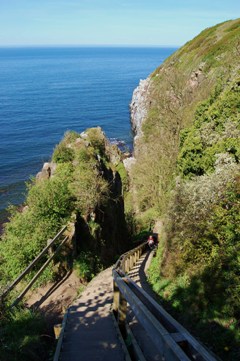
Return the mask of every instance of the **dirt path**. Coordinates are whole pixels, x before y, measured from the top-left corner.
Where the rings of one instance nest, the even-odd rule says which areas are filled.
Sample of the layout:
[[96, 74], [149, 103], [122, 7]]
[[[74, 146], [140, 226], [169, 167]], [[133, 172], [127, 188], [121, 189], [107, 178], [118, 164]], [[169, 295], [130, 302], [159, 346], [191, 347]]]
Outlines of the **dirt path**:
[[[73, 304], [75, 300], [79, 298], [80, 293], [87, 287], [88, 290], [92, 290], [93, 284], [97, 285], [102, 276], [100, 274], [90, 282], [88, 286], [83, 285], [80, 281], [79, 278], [75, 272], [69, 272], [63, 279], [58, 282], [48, 284], [35, 290], [28, 294], [28, 297], [25, 305], [34, 309], [38, 309], [43, 314], [49, 325], [49, 329], [53, 329], [54, 324], [61, 323], [64, 315], [69, 306]], [[153, 253], [149, 253], [146, 257], [145, 253], [129, 273], [129, 276], [141, 287], [151, 294], [153, 293], [147, 282], [145, 273], [152, 259]], [[110, 273], [110, 279], [107, 281], [111, 287], [112, 277]]]
[[61, 322], [64, 314], [66, 310], [73, 302], [79, 295], [80, 290], [82, 290], [86, 287], [81, 283], [79, 278], [75, 272], [71, 272], [66, 274], [64, 278], [58, 282], [48, 284], [33, 291], [29, 294], [27, 299], [26, 306], [35, 309], [39, 309], [44, 316], [44, 318], [49, 322], [49, 327], [53, 327], [54, 324]]

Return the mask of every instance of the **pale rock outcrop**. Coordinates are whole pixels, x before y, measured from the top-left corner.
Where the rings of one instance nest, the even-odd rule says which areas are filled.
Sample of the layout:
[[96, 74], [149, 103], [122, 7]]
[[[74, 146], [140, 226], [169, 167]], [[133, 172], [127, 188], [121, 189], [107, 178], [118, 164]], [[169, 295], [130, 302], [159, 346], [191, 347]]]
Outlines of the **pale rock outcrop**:
[[195, 89], [195, 88], [199, 86], [199, 85], [202, 81], [204, 79], [204, 75], [203, 70], [205, 64], [203, 63], [201, 63], [198, 68], [198, 69], [192, 72], [191, 75], [191, 76], [188, 82], [188, 85], [191, 91]]
[[140, 80], [138, 87], [134, 90], [131, 103], [130, 104], [130, 110], [132, 129], [135, 135], [134, 140], [135, 143], [136, 139], [142, 135], [142, 131], [141, 127], [143, 122], [147, 115], [149, 102], [148, 97], [149, 88], [150, 84], [150, 78], [148, 78], [144, 80]]
[[128, 173], [131, 171], [131, 167], [135, 164], [136, 160], [136, 158], [134, 157], [127, 157], [129, 158], [125, 158], [123, 161], [124, 166]]
[[40, 181], [44, 179], [49, 179], [54, 173], [56, 169], [56, 163], [52, 162], [45, 162], [41, 171], [37, 173], [36, 177], [37, 181]]
[[[130, 112], [132, 129], [134, 133], [134, 147], [136, 152], [136, 144], [138, 140], [142, 135], [142, 124], [146, 117], [148, 112], [149, 102], [148, 96], [149, 92], [150, 82], [150, 76], [144, 80], [140, 80], [138, 87], [134, 90], [131, 103], [130, 104]], [[136, 160], [134, 156], [127, 158], [123, 160], [124, 165], [128, 173], [131, 171], [131, 167], [135, 164]]]

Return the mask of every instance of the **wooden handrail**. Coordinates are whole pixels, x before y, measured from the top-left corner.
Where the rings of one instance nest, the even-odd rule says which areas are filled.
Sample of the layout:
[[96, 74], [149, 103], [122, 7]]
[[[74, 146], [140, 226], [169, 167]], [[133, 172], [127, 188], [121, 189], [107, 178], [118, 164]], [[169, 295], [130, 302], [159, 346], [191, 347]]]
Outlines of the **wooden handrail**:
[[23, 279], [38, 262], [45, 253], [46, 255], [46, 253], [53, 244], [63, 233], [66, 230], [67, 226], [64, 226], [51, 241], [38, 255], [29, 265], [24, 271], [20, 274], [0, 296], [0, 297], [2, 301], [10, 291]]
[[131, 259], [132, 256], [135, 256], [135, 260], [133, 261], [131, 269], [137, 261], [138, 261], [142, 254], [143, 253], [144, 253], [147, 248], [147, 242], [144, 242], [135, 248], [121, 255], [120, 257], [115, 264], [113, 268], [115, 270], [123, 275], [125, 275], [128, 271], [129, 273], [130, 268], [129, 268], [127, 263], [129, 259]]
[[140, 323], [154, 344], [159, 353], [160, 357], [168, 361], [188, 361], [192, 360], [205, 361], [216, 361], [216, 358], [211, 354], [181, 325], [171, 316], [141, 288], [132, 280], [126, 275], [136, 263], [146, 249], [148, 243], [146, 242], [121, 256], [113, 268], [113, 312], [117, 321], [118, 326], [124, 338], [127, 334], [126, 320], [127, 310], [127, 301], [139, 323]]
[[[136, 318], [152, 341], [161, 359], [168, 361], [191, 361], [195, 360], [202, 361], [216, 361], [216, 358], [212, 355], [192, 336], [155, 301], [130, 278], [126, 275], [137, 262], [147, 247], [147, 242], [144, 243], [130, 251], [122, 255], [113, 267], [113, 312], [122, 335], [125, 340], [129, 333], [129, 327], [127, 327], [127, 313], [128, 311], [127, 302]], [[65, 327], [67, 320], [67, 314], [65, 314], [63, 325], [54, 358], [54, 361], [58, 361], [60, 356]], [[137, 354], [137, 359], [144, 360], [144, 354], [141, 357]]]
[[29, 283], [16, 299], [12, 304], [11, 307], [13, 307], [17, 305], [27, 292], [32, 286], [43, 272], [48, 265], [66, 242], [68, 238], [68, 236], [66, 236], [62, 242], [60, 244], [52, 255], [43, 265], [40, 269], [35, 275]]

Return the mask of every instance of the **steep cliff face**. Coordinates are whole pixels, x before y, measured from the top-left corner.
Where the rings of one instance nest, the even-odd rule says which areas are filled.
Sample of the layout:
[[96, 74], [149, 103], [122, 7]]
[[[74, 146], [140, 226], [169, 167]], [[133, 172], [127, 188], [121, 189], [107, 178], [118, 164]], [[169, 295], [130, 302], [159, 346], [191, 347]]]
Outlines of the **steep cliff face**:
[[[147, 80], [147, 89], [140, 85], [135, 94], [132, 106], [132, 123], [138, 136], [135, 145], [135, 161], [130, 171], [133, 202], [138, 218], [145, 221], [146, 228], [152, 220], [161, 225], [160, 247], [149, 273], [153, 287], [173, 313], [215, 351], [224, 360], [239, 359], [239, 344], [240, 340], [239, 315], [240, 304], [238, 292], [240, 285], [239, 273], [240, 241], [239, 219], [240, 209], [240, 87], [240, 20], [238, 19], [207, 29], [172, 55]], [[139, 110], [137, 110], [137, 99], [139, 99]]]
[[[150, 208], [156, 209], [159, 214], [165, 212], [165, 208], [168, 203], [168, 197], [173, 185], [173, 180], [179, 148], [180, 131], [192, 123], [197, 106], [202, 101], [208, 98], [218, 84], [230, 81], [235, 77], [239, 68], [239, 56], [240, 52], [239, 37], [239, 20], [233, 20], [207, 29], [168, 58], [159, 68], [154, 71], [146, 81], [142, 81], [134, 93], [131, 105], [131, 113], [133, 128], [136, 134], [134, 154], [138, 156], [133, 169], [133, 182], [136, 196], [134, 203], [137, 209], [144, 212]], [[151, 167], [149, 167], [149, 159], [151, 159]]]
[[148, 78], [144, 80], [140, 80], [139, 86], [134, 90], [131, 103], [130, 104], [130, 113], [131, 119], [132, 129], [135, 135], [134, 139], [136, 143], [136, 139], [142, 135], [142, 123], [145, 118], [146, 118], [148, 110], [149, 103], [149, 99], [148, 98], [149, 94], [150, 78]]
[[[122, 163], [122, 155], [117, 146], [111, 144], [100, 127], [89, 129], [79, 135], [73, 133], [72, 139], [67, 135], [63, 140], [56, 148], [53, 157], [57, 165], [62, 163], [69, 162], [69, 158], [65, 161], [65, 152], [70, 150], [72, 155], [71, 158], [71, 163], [73, 167], [72, 180], [69, 186], [72, 192], [74, 204], [74, 211], [77, 215], [76, 232], [76, 243], [77, 253], [82, 252], [89, 252], [98, 257], [102, 264], [106, 266], [112, 263], [118, 255], [124, 252], [128, 247], [128, 237], [124, 211], [123, 186], [121, 177], [118, 172], [118, 168]], [[65, 147], [64, 153], [60, 148]]]

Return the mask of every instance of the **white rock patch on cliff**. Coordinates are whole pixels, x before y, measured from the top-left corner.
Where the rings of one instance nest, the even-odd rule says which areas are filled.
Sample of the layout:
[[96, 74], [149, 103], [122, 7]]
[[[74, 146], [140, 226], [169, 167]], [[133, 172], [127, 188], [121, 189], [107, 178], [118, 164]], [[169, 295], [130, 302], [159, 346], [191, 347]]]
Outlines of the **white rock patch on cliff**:
[[142, 127], [142, 122], [143, 122], [147, 115], [148, 107], [148, 92], [150, 84], [150, 78], [148, 78], [144, 80], [140, 80], [139, 86], [134, 90], [131, 103], [130, 104], [130, 109], [131, 119], [132, 129], [135, 135], [134, 142], [135, 142], [137, 138], [141, 136], [142, 132], [141, 125]]
[[[140, 80], [138, 87], [134, 90], [131, 103], [130, 104], [130, 109], [131, 121], [132, 129], [134, 133], [134, 153], [136, 152], [137, 144], [137, 140], [141, 137], [142, 133], [142, 124], [146, 117], [147, 116], [149, 103], [148, 97], [150, 82], [150, 77], [144, 80]], [[129, 174], [132, 167], [136, 161], [135, 156], [124, 159], [124, 165]]]

